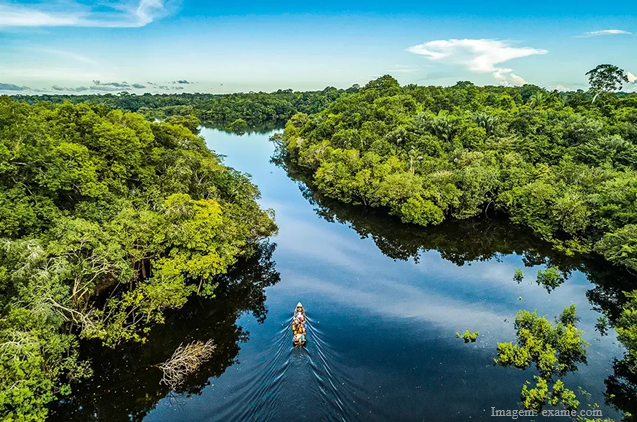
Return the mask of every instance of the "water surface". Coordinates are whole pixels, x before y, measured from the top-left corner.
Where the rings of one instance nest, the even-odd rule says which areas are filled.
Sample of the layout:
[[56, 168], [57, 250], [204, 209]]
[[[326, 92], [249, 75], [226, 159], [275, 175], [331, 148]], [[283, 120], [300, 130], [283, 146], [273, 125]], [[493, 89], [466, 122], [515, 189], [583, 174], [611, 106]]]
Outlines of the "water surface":
[[[582, 404], [599, 403], [608, 417], [618, 416], [604, 404], [605, 379], [613, 373], [612, 361], [624, 353], [613, 332], [603, 338], [595, 328], [600, 309], [616, 307], [624, 276], [598, 260], [561, 256], [520, 228], [495, 219], [452, 223], [429, 229], [398, 224], [390, 218], [325, 200], [292, 177], [294, 172], [271, 163], [274, 147], [266, 134], [234, 135], [210, 129], [201, 131], [210, 148], [226, 156], [224, 163], [250, 175], [262, 192], [261, 206], [275, 210], [279, 234], [250, 261], [239, 264], [226, 278], [227, 284], [214, 300], [191, 300], [186, 308], [169, 316], [166, 325], [157, 328], [146, 345], [132, 345], [123, 352], [104, 351], [95, 345], [85, 348], [96, 367], [96, 379], [67, 403], [55, 408], [55, 417], [66, 420], [142, 420], [146, 422], [193, 421], [400, 421], [490, 419], [491, 409], [520, 409], [519, 395], [525, 380], [531, 380], [535, 371], [493, 366], [497, 342], [515, 340], [513, 321], [519, 309], [535, 310], [551, 319], [565, 307], [575, 302], [586, 341], [590, 342], [588, 363], [564, 379], [568, 387], [575, 390], [580, 386], [592, 395], [588, 401], [581, 397]], [[184, 386], [183, 391], [171, 392], [159, 385], [160, 373], [153, 365], [165, 360], [182, 341], [213, 338], [218, 345], [217, 356]], [[302, 301], [309, 317], [308, 344], [303, 350], [291, 346], [290, 318], [297, 301]], [[568, 280], [551, 293], [534, 282], [536, 271], [550, 263], [570, 272]], [[477, 342], [466, 344], [454, 335], [467, 329], [480, 332]], [[514, 268], [523, 268], [526, 278], [520, 285], [513, 280]]]

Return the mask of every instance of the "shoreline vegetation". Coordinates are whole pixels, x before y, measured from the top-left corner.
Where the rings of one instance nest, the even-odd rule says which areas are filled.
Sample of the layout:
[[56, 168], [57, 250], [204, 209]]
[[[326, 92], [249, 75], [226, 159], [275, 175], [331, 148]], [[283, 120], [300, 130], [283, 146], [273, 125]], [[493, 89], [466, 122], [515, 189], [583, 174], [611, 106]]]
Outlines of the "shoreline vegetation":
[[[350, 204], [328, 197], [319, 191], [312, 182], [312, 174], [294, 164], [286, 153], [281, 143], [277, 142], [278, 147], [272, 159], [274, 163], [285, 169], [289, 177], [298, 182], [303, 195], [315, 208], [316, 214], [330, 222], [339, 222], [348, 226], [363, 238], [371, 238], [382, 253], [396, 260], [412, 260], [418, 264], [422, 253], [435, 250], [445, 259], [459, 266], [469, 265], [473, 262], [497, 260], [503, 255], [516, 254], [521, 256], [526, 267], [541, 265], [547, 269], [539, 270], [535, 281], [526, 281], [543, 287], [550, 294], [577, 271], [583, 272], [593, 287], [585, 293], [593, 309], [601, 313], [595, 329], [602, 336], [606, 336], [610, 327], [614, 328], [620, 341], [627, 349], [622, 359], [613, 360], [613, 371], [604, 381], [606, 388], [604, 393], [605, 403], [624, 415], [624, 421], [633, 420], [637, 407], [634, 399], [637, 395], [637, 372], [635, 364], [635, 325], [634, 314], [637, 302], [627, 293], [635, 288], [635, 277], [625, 267], [609, 265], [603, 257], [595, 254], [567, 254], [536, 235], [527, 227], [513, 223], [500, 214], [487, 218], [483, 216], [467, 219], [449, 219], [438, 225], [425, 227], [403, 223], [398, 219], [390, 219], [383, 209]], [[535, 398], [525, 403], [531, 406], [549, 402], [548, 390], [534, 388], [530, 390], [542, 394], [531, 393]], [[554, 335], [545, 338], [569, 348], [574, 337]], [[580, 387], [576, 392], [581, 405], [594, 406]], [[524, 272], [517, 267], [511, 280], [518, 284], [525, 280]], [[530, 337], [519, 344], [525, 346], [547, 346]], [[530, 396], [523, 389], [519, 398], [524, 402]], [[562, 407], [569, 403], [556, 401], [554, 396], [552, 402]], [[530, 310], [520, 309], [519, 313], [534, 313]], [[548, 321], [546, 315], [537, 320]], [[571, 370], [578, 370], [575, 363]]]
[[126, 342], [145, 342], [151, 327], [164, 322], [165, 310], [182, 308], [190, 296], [214, 297], [220, 276], [241, 258], [254, 254], [262, 241], [277, 232], [272, 210], [261, 210], [256, 202], [260, 194], [248, 177], [225, 165], [188, 126], [198, 127], [197, 118], [177, 118], [161, 123], [150, 122], [141, 115], [94, 104], [31, 105], [0, 96], [0, 355], [0, 412], [3, 420], [43, 421], [47, 416], [47, 404], [70, 393], [74, 383], [92, 374], [91, 362], [79, 358], [79, 339], [100, 341], [104, 347], [115, 348]]
[[281, 89], [272, 93], [258, 92], [227, 94], [187, 93], [175, 94], [148, 94], [138, 95], [125, 92], [114, 94], [64, 95], [47, 94], [35, 95], [16, 95], [11, 97], [18, 101], [25, 101], [30, 104], [45, 103], [59, 104], [70, 102], [75, 104], [88, 103], [105, 105], [111, 108], [140, 113], [150, 121], [163, 121], [174, 116], [194, 116], [205, 126], [241, 134], [247, 131], [258, 131], [263, 132], [282, 127], [296, 112], [316, 113], [324, 109], [332, 102], [341, 97], [358, 91], [359, 86], [355, 85], [345, 90], [328, 87], [320, 91], [312, 91], [300, 92], [289, 89]]
[[[240, 316], [250, 314], [259, 324], [266, 320], [268, 310], [266, 306], [266, 288], [277, 284], [281, 280], [272, 257], [277, 245], [267, 241], [259, 244], [254, 254], [242, 257], [223, 274], [216, 277], [218, 285], [213, 298], [192, 296], [182, 308], [166, 310], [164, 323], [153, 326], [145, 343], [131, 342], [123, 343], [115, 349], [102, 346], [98, 340], [85, 341], [81, 342], [80, 355], [83, 359], [90, 359], [93, 376], [72, 386], [72, 394], [49, 404], [49, 420], [63, 422], [78, 421], [99, 421], [142, 420], [157, 407], [160, 401], [166, 399], [175, 405], [183, 402], [184, 397], [198, 396], [209, 386], [212, 378], [218, 378], [236, 363], [244, 343], [250, 339], [250, 333], [239, 321]], [[163, 382], [164, 374], [159, 366], [170, 360], [181, 346], [195, 342], [205, 343], [212, 339], [216, 350], [207, 359], [201, 360], [194, 373], [190, 373], [174, 388]]]
[[[287, 121], [284, 132], [274, 136], [289, 170], [293, 164], [318, 194], [340, 203], [378, 209], [402, 220], [406, 229], [477, 217], [505, 216], [512, 222], [528, 228], [565, 256], [597, 254], [633, 276], [637, 275], [637, 94], [606, 92], [549, 92], [539, 87], [478, 87], [467, 81], [448, 87], [401, 86], [391, 76], [384, 76], [362, 87], [306, 92], [282, 90], [273, 93], [148, 95], [144, 94], [0, 96], [0, 373], [0, 415], [7, 420], [45, 421], [50, 403], [70, 394], [75, 383], [92, 376], [91, 362], [80, 358], [79, 340], [99, 342], [108, 350], [146, 341], [153, 326], [164, 323], [165, 313], [183, 307], [190, 297], [211, 298], [227, 281], [224, 276], [239, 260], [250, 258], [277, 229], [272, 212], [258, 207], [259, 191], [244, 174], [225, 166], [196, 133], [201, 124], [241, 134], [256, 128], [272, 129]], [[621, 292], [620, 309], [605, 312], [605, 324], [614, 328], [627, 353], [613, 364], [617, 376], [606, 385], [621, 393], [607, 399], [630, 420], [637, 383], [637, 292]], [[561, 269], [550, 267], [537, 278], [550, 292], [568, 277]], [[557, 384], [560, 400], [568, 399]]]
[[[481, 216], [505, 215], [513, 223], [528, 227], [538, 236], [566, 255], [596, 254], [637, 277], [637, 94], [617, 94], [614, 82], [605, 85], [594, 79], [604, 69], [612, 68], [620, 87], [623, 79], [621, 70], [602, 64], [589, 73], [594, 92], [561, 93], [527, 85], [520, 87], [478, 87], [469, 82], [461, 82], [451, 87], [400, 86], [392, 76], [384, 76], [371, 82], [354, 94], [339, 99], [317, 114], [296, 113], [286, 125], [284, 132], [273, 137], [286, 161], [307, 173], [313, 187], [324, 196], [347, 204], [380, 209], [408, 224], [431, 226], [450, 219], [461, 220]], [[627, 351], [623, 359], [613, 365], [624, 374], [611, 380], [609, 386], [621, 389], [623, 398], [637, 394], [637, 291], [633, 283], [623, 299], [622, 311], [609, 321]], [[565, 280], [558, 267], [538, 272], [538, 282], [551, 292]], [[607, 399], [631, 421], [636, 406], [613, 395]], [[523, 390], [522, 399], [526, 408], [539, 406], [526, 399], [540, 390]], [[608, 91], [595, 86], [612, 86]]]
[[401, 87], [391, 76], [384, 76], [368, 84], [357, 93], [337, 100], [322, 112], [311, 115], [299, 113], [291, 118], [280, 138], [292, 162], [312, 173], [314, 186], [323, 194], [346, 203], [384, 209], [404, 222], [425, 226], [439, 224], [447, 218], [464, 219], [496, 212], [506, 214], [514, 223], [528, 226], [540, 237], [566, 253], [598, 253], [614, 264], [624, 266], [637, 275], [637, 130], [637, 94], [619, 96], [615, 94], [600, 95], [595, 104], [584, 92], [563, 96], [559, 92], [547, 93], [540, 88], [526, 85], [520, 88], [478, 87], [468, 82], [461, 82], [450, 88], [410, 86]]

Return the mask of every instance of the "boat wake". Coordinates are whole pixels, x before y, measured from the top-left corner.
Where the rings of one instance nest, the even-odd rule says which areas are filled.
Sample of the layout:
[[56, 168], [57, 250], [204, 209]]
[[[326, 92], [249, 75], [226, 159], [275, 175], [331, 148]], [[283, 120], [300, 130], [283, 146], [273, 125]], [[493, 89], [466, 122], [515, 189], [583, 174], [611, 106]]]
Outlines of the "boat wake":
[[221, 420], [256, 421], [304, 420], [315, 421], [352, 421], [365, 420], [372, 410], [377, 416], [380, 412], [370, 401], [371, 396], [364, 387], [355, 383], [352, 368], [348, 368], [317, 323], [307, 316], [307, 343], [305, 347], [292, 346], [292, 321], [282, 322], [281, 327], [270, 347], [260, 352], [258, 363], [255, 367], [245, 368], [253, 376], [247, 377], [233, 388], [233, 396], [238, 397], [217, 416]]

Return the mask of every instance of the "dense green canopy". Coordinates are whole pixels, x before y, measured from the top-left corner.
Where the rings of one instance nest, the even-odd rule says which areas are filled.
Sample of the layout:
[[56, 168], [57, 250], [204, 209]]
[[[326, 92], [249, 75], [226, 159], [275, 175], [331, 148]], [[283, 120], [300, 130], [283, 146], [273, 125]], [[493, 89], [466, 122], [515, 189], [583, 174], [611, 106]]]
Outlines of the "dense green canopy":
[[[503, 213], [514, 223], [525, 225], [564, 254], [595, 252], [633, 275], [637, 275], [637, 94], [611, 93], [607, 88], [573, 93], [548, 92], [531, 84], [520, 87], [478, 87], [463, 81], [450, 88], [411, 86], [401, 87], [392, 77], [385, 76], [371, 82], [357, 93], [338, 99], [322, 112], [312, 114], [298, 113], [290, 119], [280, 139], [285, 153], [284, 161], [307, 172], [311, 184], [321, 195], [344, 203], [384, 209], [404, 222], [423, 226], [436, 225], [447, 219], [465, 219], [483, 214]], [[607, 399], [630, 418], [635, 405], [626, 397], [634, 397], [637, 376], [636, 293], [619, 292], [620, 312], [608, 314], [620, 340], [628, 349], [624, 358], [615, 362], [615, 374], [607, 380]], [[538, 282], [551, 291], [565, 280], [557, 267], [538, 272]], [[546, 380], [540, 377], [536, 388], [523, 390], [525, 406], [542, 408], [529, 398], [537, 396], [549, 397]], [[572, 395], [555, 382], [551, 400], [571, 402]]]
[[[513, 224], [500, 218], [450, 219], [439, 225], [426, 227], [404, 224], [397, 219], [389, 219], [381, 209], [357, 206], [326, 197], [317, 190], [303, 169], [294, 165], [281, 148], [272, 159], [286, 170], [289, 176], [298, 181], [302, 193], [312, 204], [316, 213], [322, 218], [332, 222], [337, 221], [348, 226], [362, 237], [372, 239], [381, 252], [393, 259], [418, 261], [424, 252], [435, 250], [442, 258], [460, 266], [479, 261], [499, 260], [503, 254], [516, 254], [521, 256], [524, 266], [530, 267], [542, 265], [547, 269], [538, 271], [536, 282], [550, 292], [558, 288], [576, 271], [582, 272], [591, 283], [586, 295], [594, 309], [604, 315], [598, 319], [597, 330], [605, 336], [609, 328], [614, 327], [619, 339], [628, 349], [622, 359], [613, 360], [613, 371], [605, 381], [607, 387], [604, 394], [606, 403], [624, 414], [627, 421], [637, 414], [637, 404], [634, 399], [637, 395], [637, 292], [625, 294], [635, 288], [636, 278], [624, 267], [611, 265], [599, 255], [568, 254], [553, 248], [551, 244], [540, 239], [524, 226]], [[528, 390], [547, 393], [527, 397], [548, 398], [548, 380], [536, 381], [536, 387]], [[524, 271], [517, 268], [512, 279], [519, 284], [525, 278]], [[558, 386], [557, 391], [553, 387], [553, 401], [557, 397], [565, 398], [563, 394], [567, 391]]]
[[163, 322], [165, 309], [182, 307], [190, 295], [213, 296], [218, 277], [241, 257], [255, 251], [259, 241], [277, 231], [271, 213], [260, 209], [256, 201], [260, 193], [247, 177], [221, 163], [218, 157], [186, 126], [192, 126], [192, 118], [152, 124], [141, 115], [93, 104], [29, 105], [0, 96], [0, 414], [3, 420], [42, 420], [46, 414], [45, 405], [57, 395], [69, 393], [69, 382], [90, 374], [90, 364], [77, 360], [77, 338], [98, 339], [112, 348], [124, 341], [144, 341], [151, 325]]
[[386, 76], [370, 83], [359, 92], [339, 99], [322, 112], [311, 115], [299, 113], [288, 122], [283, 137], [286, 149], [296, 163], [312, 172], [315, 185], [324, 195], [349, 203], [386, 208], [404, 222], [422, 225], [438, 224], [447, 218], [466, 218], [495, 210], [506, 212], [514, 222], [526, 225], [559, 248], [568, 252], [596, 250], [612, 262], [637, 271], [637, 95], [602, 94], [593, 105], [589, 94], [581, 93], [562, 94], [527, 85], [519, 88], [478, 87], [466, 81], [449, 88], [410, 86], [400, 87], [393, 78]]
[[[195, 134], [200, 121], [237, 132], [290, 119], [282, 136], [288, 161], [306, 170], [318, 195], [346, 203], [385, 209], [405, 222], [424, 226], [498, 212], [529, 228], [560, 250], [560, 266], [541, 272], [538, 279], [549, 290], [561, 285], [569, 254], [594, 251], [629, 272], [637, 273], [637, 94], [613, 94], [604, 85], [590, 93], [550, 93], [538, 87], [477, 87], [466, 81], [449, 88], [401, 86], [387, 75], [361, 88], [300, 92], [281, 90], [273, 93], [148, 95], [19, 96], [31, 105], [0, 96], [0, 415], [6, 420], [43, 420], [48, 402], [69, 392], [72, 381], [90, 375], [92, 365], [77, 358], [78, 338], [93, 339], [109, 347], [132, 341], [144, 342], [152, 325], [163, 322], [166, 309], [182, 307], [190, 295], [213, 296], [218, 283], [228, 284], [223, 275], [240, 257], [252, 255], [260, 240], [276, 231], [271, 215], [257, 206], [258, 191], [245, 176], [223, 165]], [[606, 312], [628, 354], [615, 364], [615, 374], [607, 380], [610, 402], [622, 409], [632, 409], [634, 404], [620, 402], [633, 395], [637, 368], [636, 294], [621, 291], [599, 295], [599, 303], [618, 302], [617, 310]], [[450, 242], [446, 233], [418, 237], [413, 225], [401, 226], [408, 243], [394, 241], [395, 232], [378, 220], [384, 236], [375, 237], [380, 248], [400, 258], [417, 255], [423, 239], [438, 249]], [[452, 247], [447, 253], [460, 261], [467, 258]]]
[[283, 123], [297, 112], [314, 113], [321, 111], [333, 101], [350, 92], [355, 92], [359, 87], [355, 86], [347, 90], [328, 87], [320, 91], [299, 92], [290, 90], [280, 90], [270, 93], [258, 92], [227, 94], [182, 93], [178, 94], [148, 94], [139, 95], [123, 92], [118, 94], [88, 95], [51, 95], [15, 96], [14, 98], [32, 103], [44, 102], [61, 103], [68, 101], [74, 103], [89, 103], [102, 104], [123, 110], [139, 112], [151, 120], [163, 120], [171, 116], [188, 115], [196, 115], [203, 123], [238, 131], [245, 128], [236, 127], [237, 120], [242, 120], [252, 128], [266, 124]]

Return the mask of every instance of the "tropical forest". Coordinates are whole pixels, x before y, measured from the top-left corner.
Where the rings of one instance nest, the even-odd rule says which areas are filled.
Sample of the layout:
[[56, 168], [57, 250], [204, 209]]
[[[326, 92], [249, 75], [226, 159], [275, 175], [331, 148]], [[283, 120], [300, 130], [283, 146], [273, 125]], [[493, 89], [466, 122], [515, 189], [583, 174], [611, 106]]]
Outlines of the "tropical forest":
[[196, 0], [0, 1], [0, 422], [362, 421], [490, 421], [494, 418], [598, 422], [637, 421], [637, 90], [634, 12], [577, 4], [495, 5], [461, 1], [456, 6], [406, 3], [210, 4]]

